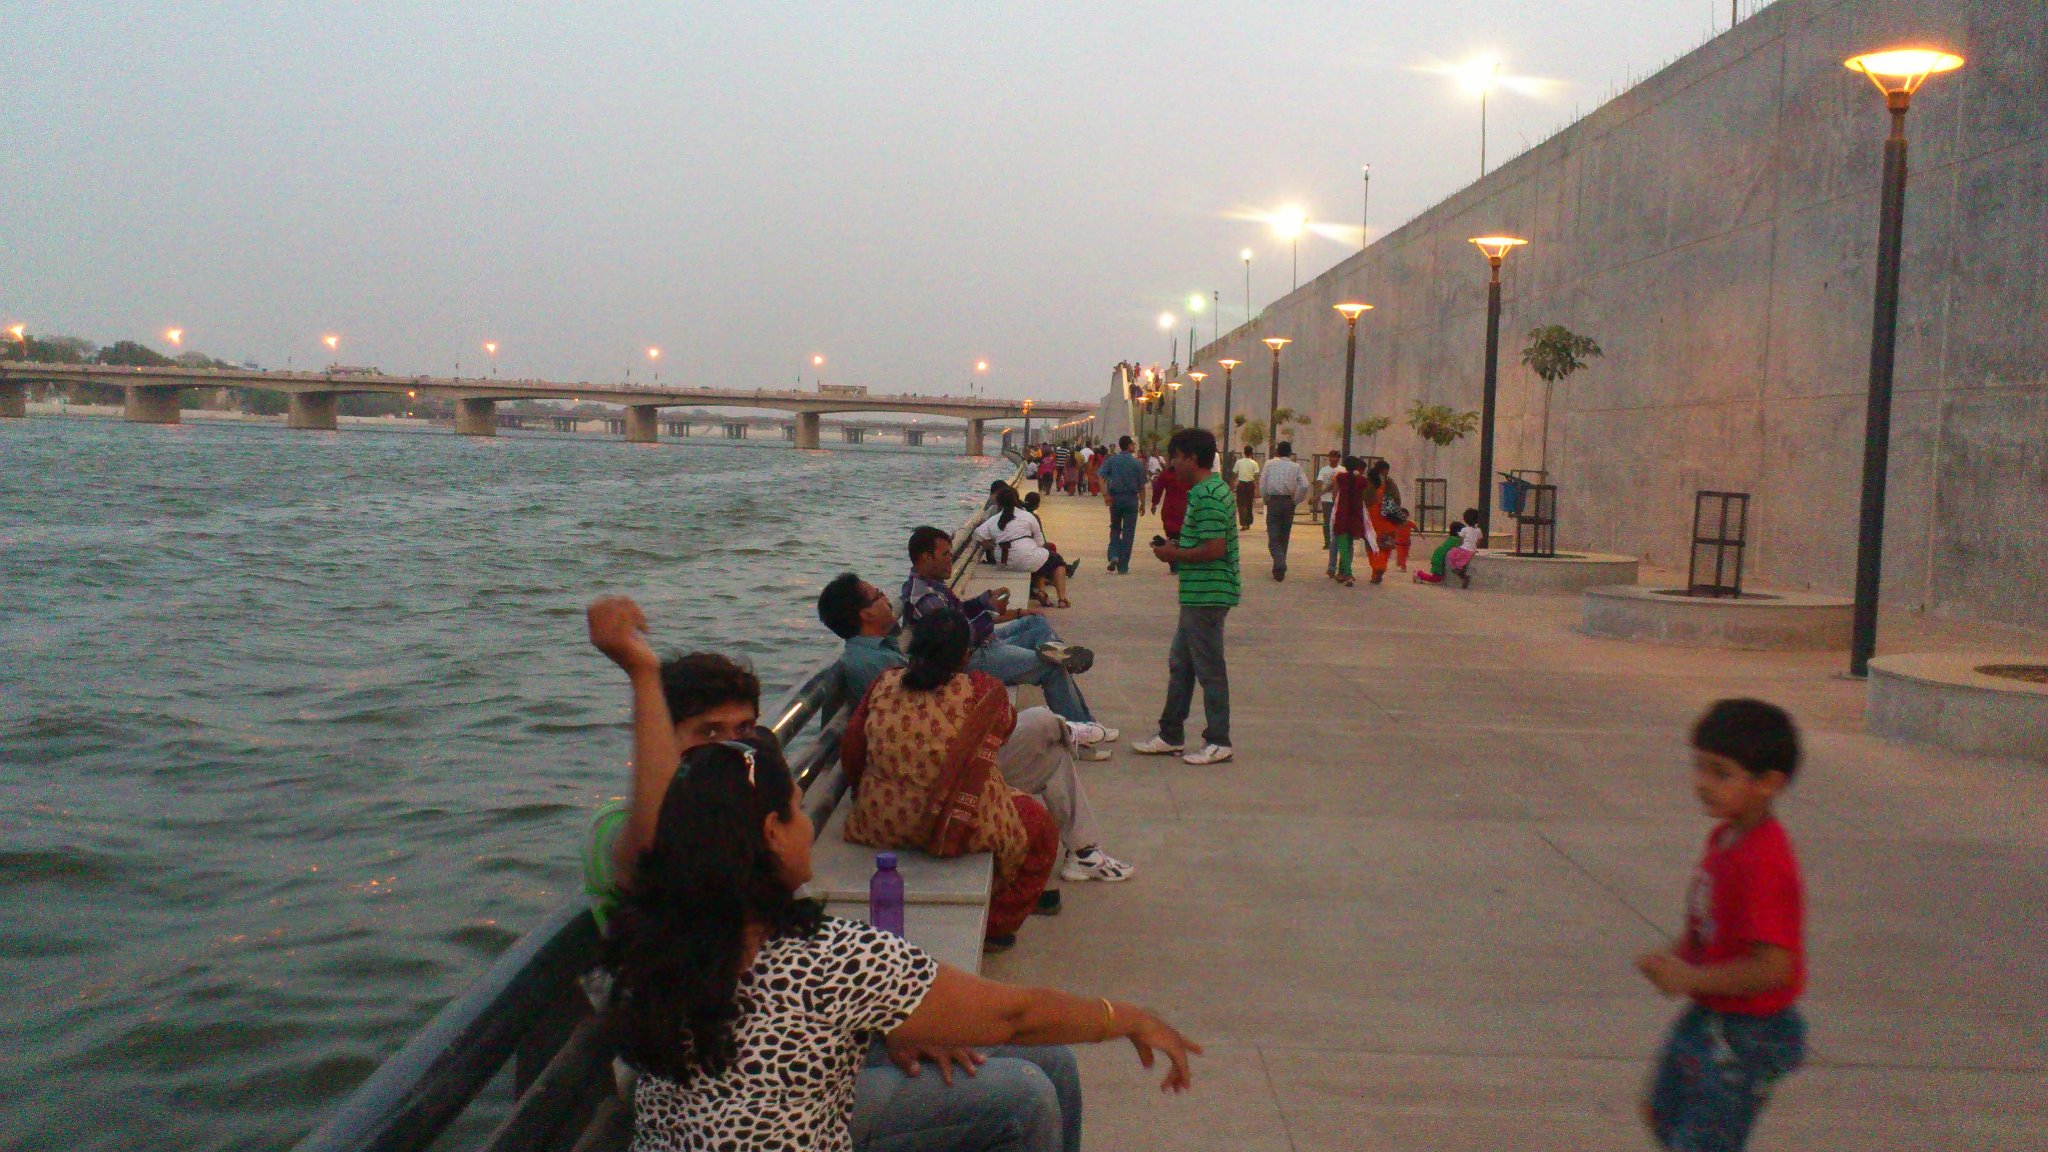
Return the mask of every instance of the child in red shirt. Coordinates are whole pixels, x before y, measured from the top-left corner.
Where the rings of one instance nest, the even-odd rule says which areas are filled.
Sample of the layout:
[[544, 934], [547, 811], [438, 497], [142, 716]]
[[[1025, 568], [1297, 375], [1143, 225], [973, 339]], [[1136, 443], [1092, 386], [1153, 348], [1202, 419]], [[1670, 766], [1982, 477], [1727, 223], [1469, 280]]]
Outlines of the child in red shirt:
[[1803, 885], [1791, 841], [1772, 813], [1772, 801], [1792, 781], [1800, 755], [1796, 729], [1784, 710], [1757, 700], [1735, 699], [1714, 703], [1693, 728], [1694, 791], [1709, 815], [1717, 819], [1688, 890], [1685, 932], [1668, 949], [1639, 957], [1636, 967], [1664, 995], [1692, 998], [1667, 1040], [1645, 1107], [1646, 1121], [1660, 1145], [1680, 1152], [1739, 1152], [1777, 1081], [1797, 1067], [1804, 1057], [1805, 1023], [1794, 1006], [1804, 988]]

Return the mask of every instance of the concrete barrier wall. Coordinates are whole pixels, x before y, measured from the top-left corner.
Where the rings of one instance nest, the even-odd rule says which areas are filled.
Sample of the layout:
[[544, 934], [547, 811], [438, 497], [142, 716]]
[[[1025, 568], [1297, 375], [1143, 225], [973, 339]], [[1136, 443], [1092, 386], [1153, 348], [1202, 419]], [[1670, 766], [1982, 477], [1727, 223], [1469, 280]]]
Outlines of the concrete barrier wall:
[[1475, 497], [1476, 435], [1441, 451], [1418, 439], [1399, 419], [1413, 400], [1479, 407], [1486, 267], [1466, 238], [1500, 231], [1530, 239], [1506, 265], [1498, 470], [1540, 466], [1543, 386], [1517, 362], [1529, 328], [1556, 322], [1600, 340], [1607, 354], [1551, 397], [1548, 468], [1562, 488], [1560, 546], [1637, 555], [1682, 568], [1696, 488], [1754, 493], [1750, 583], [1844, 594], [1853, 582], [1884, 112], [1877, 90], [1841, 65], [1853, 53], [1920, 41], [1949, 47], [1970, 59], [1963, 72], [1933, 79], [1915, 102], [1884, 580], [1886, 605], [2048, 628], [2048, 111], [2048, 5], [2038, 0], [1782, 0], [1315, 279], [1196, 356], [1208, 372], [1203, 422], [1220, 423], [1220, 358], [1239, 358], [1236, 410], [1264, 416], [1270, 358], [1261, 338], [1286, 335], [1280, 402], [1313, 417], [1297, 449], [1334, 446], [1340, 423], [1345, 325], [1330, 306], [1348, 298], [1377, 305], [1361, 322], [1356, 417], [1391, 415], [1397, 423], [1361, 449], [1388, 456], [1405, 486], [1416, 476], [1448, 476], [1453, 514]]

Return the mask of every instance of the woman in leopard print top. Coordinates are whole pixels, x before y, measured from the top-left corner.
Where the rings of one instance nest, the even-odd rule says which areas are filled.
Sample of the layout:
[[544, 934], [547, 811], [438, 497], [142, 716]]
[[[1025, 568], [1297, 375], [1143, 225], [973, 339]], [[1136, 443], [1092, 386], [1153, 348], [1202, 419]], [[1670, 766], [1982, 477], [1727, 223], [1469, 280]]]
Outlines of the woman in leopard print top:
[[943, 965], [891, 933], [823, 915], [816, 902], [796, 900], [795, 890], [809, 879], [812, 829], [789, 771], [771, 740], [710, 744], [690, 751], [664, 797], [653, 844], [639, 861], [613, 944], [618, 972], [612, 1009], [621, 1017], [624, 1054], [642, 1073], [635, 1091], [635, 1152], [714, 1149], [720, 1152], [849, 1152], [853, 1090], [867, 1044], [881, 1034], [918, 1045], [1070, 1044], [1128, 1038], [1147, 1068], [1160, 1051], [1171, 1061], [1163, 1086], [1181, 1092], [1190, 1086], [1189, 1056], [1201, 1051], [1158, 1017], [1134, 1005], [988, 981]]

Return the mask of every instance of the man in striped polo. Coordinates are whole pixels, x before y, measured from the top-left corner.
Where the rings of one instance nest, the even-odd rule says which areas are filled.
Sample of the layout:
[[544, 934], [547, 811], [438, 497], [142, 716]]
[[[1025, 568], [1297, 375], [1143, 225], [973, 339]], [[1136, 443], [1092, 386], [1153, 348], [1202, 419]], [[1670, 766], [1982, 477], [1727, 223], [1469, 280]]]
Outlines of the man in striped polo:
[[[1214, 474], [1217, 446], [1214, 434], [1202, 429], [1184, 429], [1174, 434], [1167, 449], [1167, 465], [1188, 487], [1186, 512], [1178, 540], [1157, 543], [1152, 550], [1160, 561], [1178, 565], [1180, 614], [1169, 657], [1169, 687], [1157, 734], [1132, 745], [1135, 752], [1151, 755], [1180, 754], [1187, 764], [1204, 765], [1229, 761], [1233, 754], [1229, 732], [1229, 696], [1224, 643], [1226, 614], [1240, 601], [1237, 507], [1229, 485]], [[1202, 748], [1186, 753], [1184, 732], [1197, 680], [1202, 685], [1205, 720]]]

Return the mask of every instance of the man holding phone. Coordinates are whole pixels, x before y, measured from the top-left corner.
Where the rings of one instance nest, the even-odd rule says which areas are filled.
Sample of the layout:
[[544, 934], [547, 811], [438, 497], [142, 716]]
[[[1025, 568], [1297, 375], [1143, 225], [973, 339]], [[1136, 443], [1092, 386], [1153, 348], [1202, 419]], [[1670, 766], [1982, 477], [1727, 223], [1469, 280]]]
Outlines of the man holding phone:
[[[1213, 472], [1217, 448], [1214, 435], [1203, 429], [1184, 429], [1174, 434], [1168, 446], [1167, 465], [1188, 485], [1187, 508], [1177, 542], [1154, 537], [1154, 557], [1178, 567], [1180, 614], [1169, 657], [1169, 688], [1156, 735], [1133, 744], [1133, 751], [1149, 755], [1181, 754], [1188, 765], [1209, 765], [1233, 759], [1229, 730], [1229, 695], [1224, 646], [1224, 627], [1229, 609], [1239, 603], [1241, 593], [1235, 501], [1228, 486]], [[1202, 748], [1186, 752], [1184, 732], [1197, 680], [1202, 686], [1205, 716]]]
[[[989, 674], [1008, 685], [1037, 684], [1043, 689], [1047, 708], [1072, 723], [1093, 723], [1093, 717], [1072, 676], [1092, 666], [1093, 652], [1078, 645], [1066, 645], [1058, 664], [1041, 655], [1041, 646], [1062, 641], [1049, 622], [1037, 608], [1010, 609], [1006, 589], [993, 589], [964, 602], [950, 588], [953, 555], [951, 537], [937, 527], [921, 526], [912, 532], [908, 547], [912, 570], [902, 589], [904, 625], [914, 631], [922, 619], [947, 607], [967, 617], [973, 647], [969, 667]], [[1116, 740], [1115, 730], [1106, 730], [1105, 740]]]

